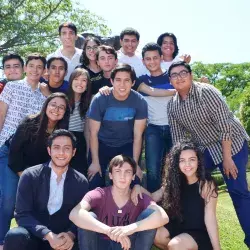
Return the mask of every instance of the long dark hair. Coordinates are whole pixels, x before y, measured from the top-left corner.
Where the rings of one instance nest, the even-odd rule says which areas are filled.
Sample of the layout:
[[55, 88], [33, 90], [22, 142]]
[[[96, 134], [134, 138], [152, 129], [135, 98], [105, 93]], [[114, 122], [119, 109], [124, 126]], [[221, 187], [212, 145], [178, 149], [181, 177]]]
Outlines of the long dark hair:
[[164, 190], [163, 199], [162, 205], [166, 210], [169, 216], [176, 217], [180, 219], [182, 218], [181, 209], [181, 193], [183, 185], [187, 182], [186, 176], [182, 173], [179, 167], [179, 163], [180, 157], [181, 152], [185, 150], [193, 150], [196, 154], [198, 161], [198, 166], [197, 170], [196, 175], [198, 179], [200, 194], [203, 192], [203, 188], [206, 183], [207, 188], [204, 199], [206, 205], [211, 197], [217, 197], [218, 193], [217, 191], [217, 187], [210, 174], [206, 173], [203, 162], [202, 153], [198, 147], [193, 142], [189, 141], [183, 141], [173, 146], [169, 155], [167, 158], [166, 164], [164, 169], [163, 182], [163, 186]]
[[96, 37], [92, 36], [88, 36], [85, 40], [84, 42], [82, 56], [81, 54], [80, 62], [87, 67], [88, 66], [90, 62], [89, 59], [86, 54], [86, 48], [89, 41], [93, 41], [98, 45], [96, 46], [100, 46], [101, 45], [101, 41]]
[[85, 115], [89, 107], [91, 99], [91, 83], [89, 74], [87, 70], [80, 68], [76, 68], [72, 73], [70, 77], [69, 82], [68, 96], [71, 109], [71, 113], [73, 113], [75, 106], [75, 97], [74, 92], [72, 87], [73, 81], [76, 78], [82, 75], [86, 76], [87, 78], [87, 84], [85, 92], [81, 94], [80, 102], [79, 106], [80, 116], [83, 118]]
[[40, 113], [34, 115], [28, 116], [24, 122], [25, 124], [25, 132], [26, 136], [30, 138], [31, 140], [36, 142], [39, 143], [44, 140], [46, 141], [47, 139], [48, 131], [47, 133], [48, 123], [49, 121], [46, 112], [48, 105], [50, 101], [57, 97], [62, 99], [65, 100], [66, 106], [65, 114], [64, 115], [62, 119], [57, 122], [55, 129], [68, 129], [70, 113], [70, 107], [69, 102], [67, 96], [63, 93], [58, 92], [51, 94], [45, 101], [41, 110]]

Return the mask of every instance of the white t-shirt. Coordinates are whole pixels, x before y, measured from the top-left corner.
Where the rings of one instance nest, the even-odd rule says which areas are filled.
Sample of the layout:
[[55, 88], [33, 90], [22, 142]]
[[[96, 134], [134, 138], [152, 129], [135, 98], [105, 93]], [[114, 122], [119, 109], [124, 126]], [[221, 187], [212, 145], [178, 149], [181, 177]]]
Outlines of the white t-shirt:
[[82, 52], [82, 50], [77, 48], [75, 48], [75, 53], [71, 59], [70, 59], [62, 54], [62, 48], [60, 48], [53, 53], [52, 53], [47, 56], [47, 60], [48, 60], [52, 57], [63, 57], [66, 61], [68, 64], [68, 69], [67, 74], [64, 79], [64, 80], [69, 81], [70, 76], [71, 74], [74, 70], [80, 63], [80, 59]]
[[162, 60], [161, 64], [161, 68], [165, 71], [168, 71], [169, 67], [175, 62], [177, 62], [182, 61], [180, 57], [176, 56], [172, 61], [166, 61]]
[[117, 50], [118, 58], [118, 62], [120, 63], [124, 63], [128, 64], [134, 68], [137, 77], [138, 77], [142, 75], [147, 74], [148, 72], [142, 61], [142, 57], [141, 56], [137, 51], [134, 56], [130, 57], [126, 55], [120, 50], [118, 52]]
[[8, 105], [8, 108], [3, 126], [3, 127], [0, 133], [0, 146], [2, 146], [5, 142], [11, 135], [15, 133], [16, 129], [19, 124], [26, 116], [40, 112], [43, 104], [46, 98], [41, 92], [39, 88], [33, 91], [31, 87], [27, 82], [25, 78], [24, 80], [13, 81], [7, 83], [3, 91], [0, 96], [0, 100]]

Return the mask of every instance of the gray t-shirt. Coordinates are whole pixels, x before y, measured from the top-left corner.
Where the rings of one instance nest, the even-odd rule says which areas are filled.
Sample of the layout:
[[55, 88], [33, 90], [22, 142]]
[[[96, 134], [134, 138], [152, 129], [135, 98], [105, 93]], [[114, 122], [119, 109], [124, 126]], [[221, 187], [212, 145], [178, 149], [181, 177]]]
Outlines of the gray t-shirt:
[[88, 117], [96, 121], [101, 122], [101, 126], [99, 132], [98, 137], [101, 142], [111, 147], [119, 147], [129, 143], [133, 143], [133, 137], [134, 121], [136, 120], [147, 119], [148, 114], [147, 111], [147, 104], [143, 96], [131, 89], [131, 92], [127, 99], [123, 101], [120, 101], [114, 98], [113, 93], [107, 96], [98, 93], [93, 99], [89, 108]]

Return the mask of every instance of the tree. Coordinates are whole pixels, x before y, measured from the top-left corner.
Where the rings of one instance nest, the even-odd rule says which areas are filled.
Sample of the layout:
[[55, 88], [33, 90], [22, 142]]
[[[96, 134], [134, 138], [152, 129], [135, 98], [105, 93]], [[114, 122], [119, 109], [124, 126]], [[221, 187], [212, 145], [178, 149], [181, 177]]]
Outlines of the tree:
[[195, 62], [192, 66], [193, 74], [195, 79], [199, 79], [200, 77], [204, 75], [208, 77], [211, 83], [221, 91], [223, 96], [225, 96], [230, 107], [230, 109], [234, 111], [236, 115], [238, 115], [239, 109], [242, 101], [246, 92], [245, 90], [250, 82], [250, 63], [233, 64], [231, 63], [204, 64], [200, 62]]
[[0, 50], [0, 56], [10, 51], [14, 51], [23, 55], [24, 55], [30, 52], [38, 51], [45, 55], [55, 50], [59, 43], [58, 36], [58, 26], [65, 21], [72, 21], [78, 28], [79, 32], [90, 31], [103, 35], [107, 35], [110, 31], [106, 25], [104, 19], [96, 15], [85, 9], [78, 7], [80, 5], [73, 5], [70, 0], [0, 0]]
[[244, 91], [245, 92], [242, 101], [240, 109], [240, 119], [243, 124], [244, 127], [249, 135], [250, 135], [250, 86], [247, 86]]

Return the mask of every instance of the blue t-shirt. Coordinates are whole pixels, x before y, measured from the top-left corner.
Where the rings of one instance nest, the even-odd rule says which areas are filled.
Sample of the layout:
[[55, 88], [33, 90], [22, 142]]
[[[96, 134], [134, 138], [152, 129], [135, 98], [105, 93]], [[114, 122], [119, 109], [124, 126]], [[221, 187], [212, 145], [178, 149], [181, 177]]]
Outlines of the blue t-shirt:
[[67, 92], [69, 88], [69, 82], [65, 80], [63, 82], [61, 86], [57, 88], [52, 88], [49, 84], [49, 82], [45, 80], [45, 79], [41, 77], [40, 82], [44, 82], [45, 83], [49, 86], [49, 90], [53, 93], [58, 92], [67, 93]]
[[95, 95], [89, 108], [88, 117], [96, 121], [102, 122], [99, 130], [98, 137], [100, 141], [108, 146], [113, 147], [119, 147], [129, 143], [133, 143], [133, 137], [134, 121], [136, 120], [147, 119], [147, 104], [145, 100], [142, 95], [131, 89], [131, 92], [127, 99], [123, 101], [118, 100], [113, 96], [113, 92], [107, 96], [99, 94]]
[[[169, 125], [167, 113], [167, 106], [169, 101], [171, 100], [172, 96], [160, 97], [155, 97], [147, 95], [143, 93], [141, 94], [143, 94], [148, 105], [148, 123], [151, 124], [161, 126]], [[144, 75], [139, 78], [139, 81], [144, 83], [149, 86], [158, 89], [164, 89], [168, 90], [173, 89], [175, 88], [170, 84], [169, 79], [167, 72], [164, 73], [158, 76], [154, 76]]]
[[[138, 88], [140, 84], [140, 83], [144, 83], [149, 86], [154, 88], [163, 89], [174, 89], [174, 88], [170, 83], [170, 82], [167, 71], [161, 75], [157, 76], [145, 75], [140, 76], [138, 80]], [[147, 96], [147, 94], [141, 93], [142, 95]]]

